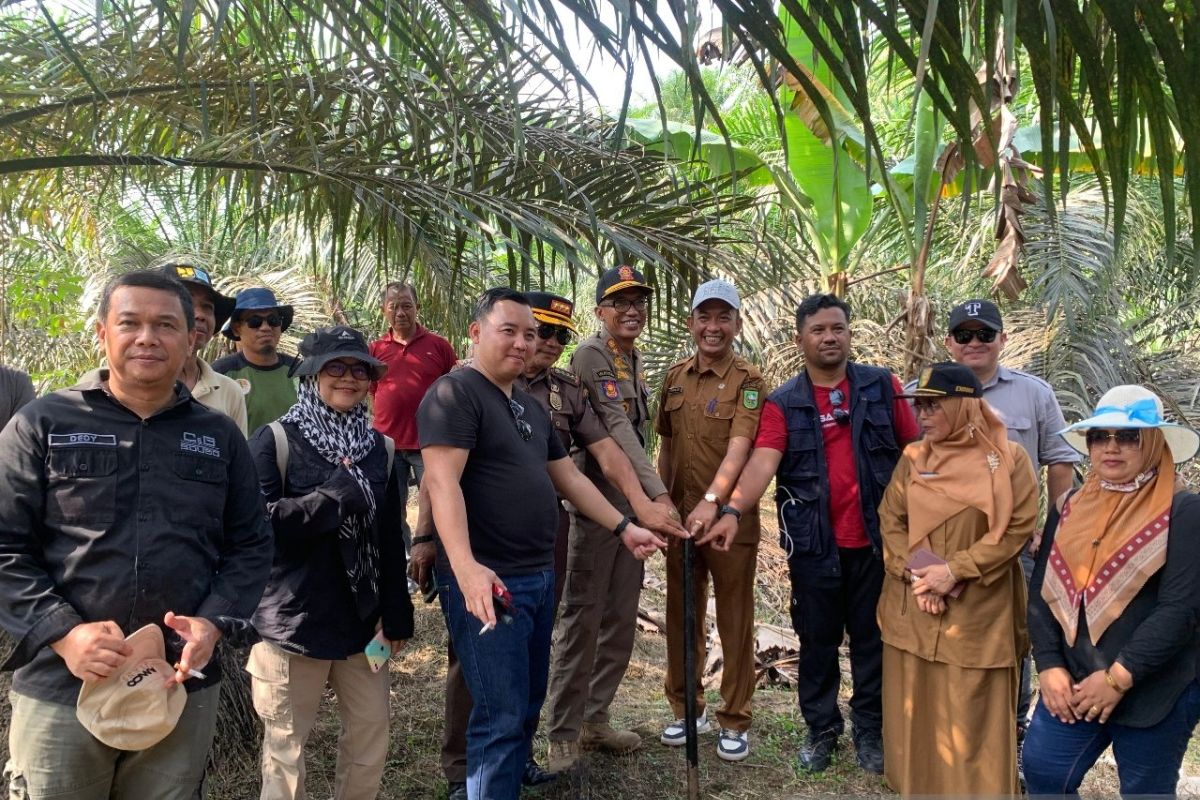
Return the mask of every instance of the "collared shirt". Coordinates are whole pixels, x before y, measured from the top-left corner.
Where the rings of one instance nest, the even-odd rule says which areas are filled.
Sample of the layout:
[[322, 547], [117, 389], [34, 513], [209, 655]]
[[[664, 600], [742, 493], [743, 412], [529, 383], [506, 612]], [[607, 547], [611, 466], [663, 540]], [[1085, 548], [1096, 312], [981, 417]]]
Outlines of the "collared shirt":
[[521, 375], [515, 382], [516, 386], [535, 398], [549, 413], [553, 425], [568, 452], [581, 449], [609, 437], [608, 432], [590, 404], [587, 391], [575, 374], [567, 370], [552, 367], [532, 378]]
[[372, 384], [370, 391], [373, 398], [374, 427], [394, 440], [399, 450], [414, 450], [420, 447], [416, 421], [417, 409], [430, 386], [440, 377], [452, 370], [457, 361], [453, 348], [447, 340], [418, 324], [413, 335], [406, 344], [396, 341], [390, 328], [387, 334], [369, 345], [370, 354], [388, 365], [388, 371], [382, 379]]
[[[35, 400], [22, 409], [0, 435], [0, 565], [0, 623], [18, 644], [2, 668], [17, 668], [13, 685], [16, 691], [50, 702], [74, 704], [81, 684], [49, 646], [83, 621], [114, 620], [126, 635], [150, 622], [162, 626], [165, 612], [204, 617], [229, 634], [255, 610], [270, 571], [272, 544], [262, 496], [246, 440], [228, 417], [199, 405], [179, 382], [174, 402], [144, 420], [118, 402], [102, 382], [106, 369], [97, 378]], [[203, 669], [207, 677], [186, 682], [189, 692], [220, 682], [220, 664], [216, 659]], [[169, 628], [165, 632], [168, 664], [177, 660], [184, 644]]]
[[[761, 373], [756, 367], [730, 351], [721, 361], [711, 367], [701, 368], [698, 354], [677, 363], [669, 369], [660, 393], [656, 429], [660, 435], [672, 439], [670, 449], [672, 481], [668, 488], [672, 500], [685, 516], [702, 500], [727, 453], [731, 439], [741, 436], [753, 442], [764, 399]], [[757, 505], [742, 516], [737, 541], [756, 541], [760, 532]]]

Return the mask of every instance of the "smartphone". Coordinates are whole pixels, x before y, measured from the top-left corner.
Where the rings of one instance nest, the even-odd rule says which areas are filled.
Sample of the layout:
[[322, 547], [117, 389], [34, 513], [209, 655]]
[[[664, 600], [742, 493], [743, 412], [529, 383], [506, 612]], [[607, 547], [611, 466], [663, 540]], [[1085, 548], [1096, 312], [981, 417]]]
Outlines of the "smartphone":
[[390, 644], [385, 639], [381, 629], [370, 641], [363, 650], [372, 672], [379, 672], [391, 657], [391, 649]]
[[500, 587], [499, 585], [493, 584], [493, 602], [497, 620], [506, 624], [511, 624], [514, 620], [514, 613], [512, 596], [508, 590]]

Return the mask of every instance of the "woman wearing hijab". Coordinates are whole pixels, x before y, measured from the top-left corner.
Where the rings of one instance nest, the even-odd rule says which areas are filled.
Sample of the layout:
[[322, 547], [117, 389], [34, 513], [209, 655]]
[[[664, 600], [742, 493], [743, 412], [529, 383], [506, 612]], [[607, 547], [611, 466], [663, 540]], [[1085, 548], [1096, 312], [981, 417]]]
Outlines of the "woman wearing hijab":
[[[253, 622], [264, 641], [254, 646], [248, 664], [255, 707], [264, 724], [262, 799], [277, 800], [304, 797], [304, 747], [327, 682], [336, 694], [341, 723], [334, 790], [336, 800], [367, 800], [377, 796], [387, 754], [390, 681], [386, 661], [413, 633], [413, 610], [407, 589], [406, 562], [402, 540], [403, 496], [392, 468], [392, 444], [372, 428], [364, 401], [371, 381], [383, 376], [387, 366], [370, 355], [363, 335], [349, 327], [337, 326], [316, 331], [301, 342], [297, 401], [281, 419], [258, 430], [250, 443], [275, 535], [275, 553], [270, 580]], [[364, 653], [370, 643], [375, 664]]]
[[943, 362], [924, 371], [912, 395], [924, 438], [907, 446], [879, 507], [885, 567], [892, 580], [885, 580], [877, 612], [883, 643], [883, 732], [886, 781], [900, 794], [1018, 794], [1016, 751], [1016, 704], [1021, 660], [1027, 648], [1024, 581], [1018, 557], [1033, 532], [1038, 506], [1035, 478], [1025, 449], [1008, 441], [1005, 427], [982, 398], [982, 386], [968, 367]]
[[1194, 494], [1175, 489], [1175, 465], [1195, 456], [1200, 438], [1194, 430], [1165, 422], [1161, 400], [1142, 386], [1117, 386], [1102, 396], [1094, 415], [1061, 432], [1067, 442], [1090, 458], [1090, 468], [1082, 488], [1060, 500], [1051, 512], [1031, 582], [1029, 622], [1041, 694], [1024, 745], [1025, 777], [1030, 794], [1073, 794], [1101, 753], [1112, 744], [1122, 795], [1174, 794], [1184, 752], [1200, 712], [1200, 688], [1196, 680], [1200, 641], [1200, 502]]

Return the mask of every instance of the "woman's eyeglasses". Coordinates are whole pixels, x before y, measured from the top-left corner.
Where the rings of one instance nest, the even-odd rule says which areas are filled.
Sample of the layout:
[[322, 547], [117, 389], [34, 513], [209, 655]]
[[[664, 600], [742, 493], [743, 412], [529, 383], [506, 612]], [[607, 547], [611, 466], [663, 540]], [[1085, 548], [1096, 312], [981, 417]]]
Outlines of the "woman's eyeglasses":
[[845, 425], [850, 423], [851, 419], [850, 413], [844, 406], [846, 399], [845, 393], [839, 389], [835, 389], [830, 392], [829, 396], [830, 402], [833, 406], [833, 418], [838, 425]]
[[1089, 448], [1099, 445], [1106, 445], [1110, 440], [1114, 440], [1119, 447], [1136, 447], [1141, 445], [1140, 430], [1133, 428], [1121, 428], [1116, 430], [1094, 429], [1088, 429], [1086, 433], [1086, 443]]
[[649, 302], [647, 297], [640, 297], [631, 301], [623, 298], [614, 300], [610, 303], [601, 303], [600, 306], [609, 306], [619, 313], [624, 313], [629, 311], [631, 307], [640, 312], [646, 310]]
[[548, 340], [555, 337], [559, 343], [564, 346], [568, 344], [571, 338], [571, 332], [565, 327], [544, 323], [538, 325], [537, 332], [537, 336], [543, 340]]
[[971, 342], [973, 338], [982, 343], [989, 344], [996, 340], [998, 332], [990, 329], [960, 329], [952, 332], [951, 336], [957, 344], [965, 345]]
[[366, 365], [361, 363], [347, 364], [344, 362], [333, 360], [324, 364], [321, 370], [322, 373], [332, 378], [342, 378], [348, 371], [355, 380], [368, 380], [371, 376], [371, 369]]
[[530, 441], [533, 436], [533, 429], [529, 422], [523, 419], [525, 409], [523, 405], [510, 398], [509, 403], [510, 409], [514, 417], [516, 429], [524, 441]]
[[267, 316], [252, 315], [244, 319], [244, 323], [251, 329], [259, 329], [264, 323], [273, 328], [277, 328], [282, 326], [282, 318], [276, 314], [271, 314]]
[[914, 411], [918, 414], [932, 414], [937, 412], [940, 407], [939, 401], [927, 399], [918, 399], [913, 402]]

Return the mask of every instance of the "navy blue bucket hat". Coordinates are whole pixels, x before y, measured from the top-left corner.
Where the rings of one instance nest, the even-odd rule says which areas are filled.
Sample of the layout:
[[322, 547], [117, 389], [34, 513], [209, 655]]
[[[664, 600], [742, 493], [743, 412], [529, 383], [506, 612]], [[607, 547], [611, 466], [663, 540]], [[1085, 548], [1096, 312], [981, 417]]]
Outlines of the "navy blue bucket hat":
[[241, 339], [232, 330], [233, 323], [241, 319], [250, 312], [262, 312], [259, 316], [269, 316], [269, 312], [276, 311], [281, 322], [281, 332], [289, 329], [294, 317], [294, 308], [290, 305], [283, 305], [278, 303], [274, 294], [270, 289], [257, 287], [243, 290], [237, 294], [235, 304], [228, 322], [221, 328], [221, 332], [227, 337], [235, 341]]

